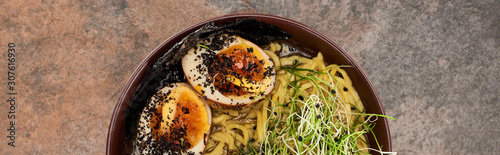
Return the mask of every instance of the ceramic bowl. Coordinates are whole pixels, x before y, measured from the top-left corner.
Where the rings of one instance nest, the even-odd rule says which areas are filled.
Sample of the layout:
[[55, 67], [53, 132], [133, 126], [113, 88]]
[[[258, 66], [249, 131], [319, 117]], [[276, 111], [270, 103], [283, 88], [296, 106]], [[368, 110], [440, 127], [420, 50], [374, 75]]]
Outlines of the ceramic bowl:
[[[260, 14], [233, 14], [214, 18], [188, 27], [174, 35], [162, 43], [147, 56], [138, 66], [122, 90], [114, 111], [109, 128], [106, 154], [123, 154], [131, 149], [130, 141], [126, 135], [131, 123], [127, 123], [127, 116], [131, 111], [129, 106], [132, 97], [154, 63], [160, 57], [172, 46], [184, 37], [198, 29], [207, 23], [212, 22], [221, 24], [227, 22], [240, 18], [253, 18], [271, 25], [275, 25], [279, 27], [284, 31], [292, 35], [291, 40], [297, 43], [297, 46], [303, 47], [315, 51], [322, 51], [326, 62], [330, 64], [339, 64], [353, 66], [345, 69], [348, 74], [364, 105], [367, 113], [385, 114], [383, 107], [375, 90], [364, 72], [356, 62], [337, 44], [322, 34], [308, 26], [298, 22], [285, 18], [272, 15]], [[389, 127], [386, 118], [380, 118], [375, 121], [376, 125], [373, 130], [383, 151], [392, 151]], [[376, 146], [372, 133], [367, 135], [371, 146]], [[371, 153], [378, 154], [372, 151]]]

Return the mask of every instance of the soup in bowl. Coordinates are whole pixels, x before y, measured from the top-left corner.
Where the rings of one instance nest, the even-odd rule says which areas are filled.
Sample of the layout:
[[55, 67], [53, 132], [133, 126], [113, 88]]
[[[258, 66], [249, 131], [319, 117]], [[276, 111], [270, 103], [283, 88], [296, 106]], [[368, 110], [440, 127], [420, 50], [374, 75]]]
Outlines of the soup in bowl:
[[277, 16], [261, 14], [236, 14], [218, 17], [196, 24], [181, 31], [168, 39], [151, 52], [137, 68], [123, 89], [115, 109], [110, 126], [107, 145], [107, 154], [297, 154], [361, 154], [365, 153], [376, 154], [392, 151], [390, 134], [384, 110], [375, 90], [366, 75], [355, 61], [337, 44], [312, 28], [292, 20]]

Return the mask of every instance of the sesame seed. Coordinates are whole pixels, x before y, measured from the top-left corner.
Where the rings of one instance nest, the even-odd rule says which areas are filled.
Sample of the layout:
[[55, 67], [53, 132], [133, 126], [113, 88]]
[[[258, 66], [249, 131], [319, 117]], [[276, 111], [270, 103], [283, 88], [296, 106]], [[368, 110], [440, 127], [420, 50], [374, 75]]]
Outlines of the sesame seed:
[[331, 94], [336, 94], [336, 91], [335, 90], [331, 90]]

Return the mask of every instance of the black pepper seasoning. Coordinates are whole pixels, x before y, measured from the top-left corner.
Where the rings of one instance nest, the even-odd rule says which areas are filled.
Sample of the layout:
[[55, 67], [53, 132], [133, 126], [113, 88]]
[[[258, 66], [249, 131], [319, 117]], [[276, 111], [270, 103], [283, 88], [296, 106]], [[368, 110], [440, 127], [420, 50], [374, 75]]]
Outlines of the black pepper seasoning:
[[348, 91], [348, 90], [345, 86], [343, 89], [344, 91]]
[[298, 136], [298, 141], [302, 142], [301, 141], [304, 139], [300, 136]]

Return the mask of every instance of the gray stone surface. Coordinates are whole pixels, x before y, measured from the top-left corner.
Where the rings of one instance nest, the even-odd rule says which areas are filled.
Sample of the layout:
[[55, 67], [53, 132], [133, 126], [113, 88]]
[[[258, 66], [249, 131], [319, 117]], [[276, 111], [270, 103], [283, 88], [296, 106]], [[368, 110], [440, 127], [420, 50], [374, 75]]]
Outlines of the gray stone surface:
[[[283, 16], [306, 24], [321, 32], [342, 46], [361, 66], [368, 75], [381, 98], [387, 114], [398, 119], [389, 122], [393, 141], [393, 150], [401, 154], [498, 154], [500, 150], [499, 96], [500, 90], [500, 2], [493, 0], [484, 0], [475, 2], [434, 0], [416, 1], [405, 0], [401, 1], [304, 1], [266, 0], [258, 1], [238, 0], [230, 2], [222, 2], [213, 0], [165, 1], [140, 2], [127, 0], [115, 1], [9, 1], [0, 1], [0, 49], [6, 51], [8, 42], [15, 42], [19, 51], [18, 82], [17, 86], [19, 90], [17, 148], [8, 147], [6, 138], [1, 139], [0, 154], [104, 154], [108, 126], [119, 92], [137, 65], [158, 45], [170, 36], [190, 25], [210, 18], [226, 14], [255, 12]], [[6, 137], [7, 121], [0, 121], [1, 136]], [[5, 114], [8, 109], [6, 102], [0, 102], [0, 111]], [[6, 53], [2, 53], [0, 59], [5, 60]], [[0, 66], [0, 72], [7, 72], [5, 68]], [[2, 93], [8, 91], [2, 86]], [[0, 82], [5, 84], [4, 76]]]
[[339, 1], [269, 1], [259, 2], [240, 2], [226, 3], [211, 1], [210, 3], [222, 8], [226, 8], [224, 12], [263, 12], [287, 17], [304, 23], [322, 32], [341, 45], [358, 62], [368, 75], [379, 94], [388, 115], [395, 117], [397, 121], [390, 121], [394, 151], [404, 154], [493, 154], [500, 152], [500, 125], [494, 122], [499, 121], [500, 68], [500, 3], [496, 1], [471, 2], [467, 1], [364, 1], [360, 2], [352, 1], [343, 2]]

